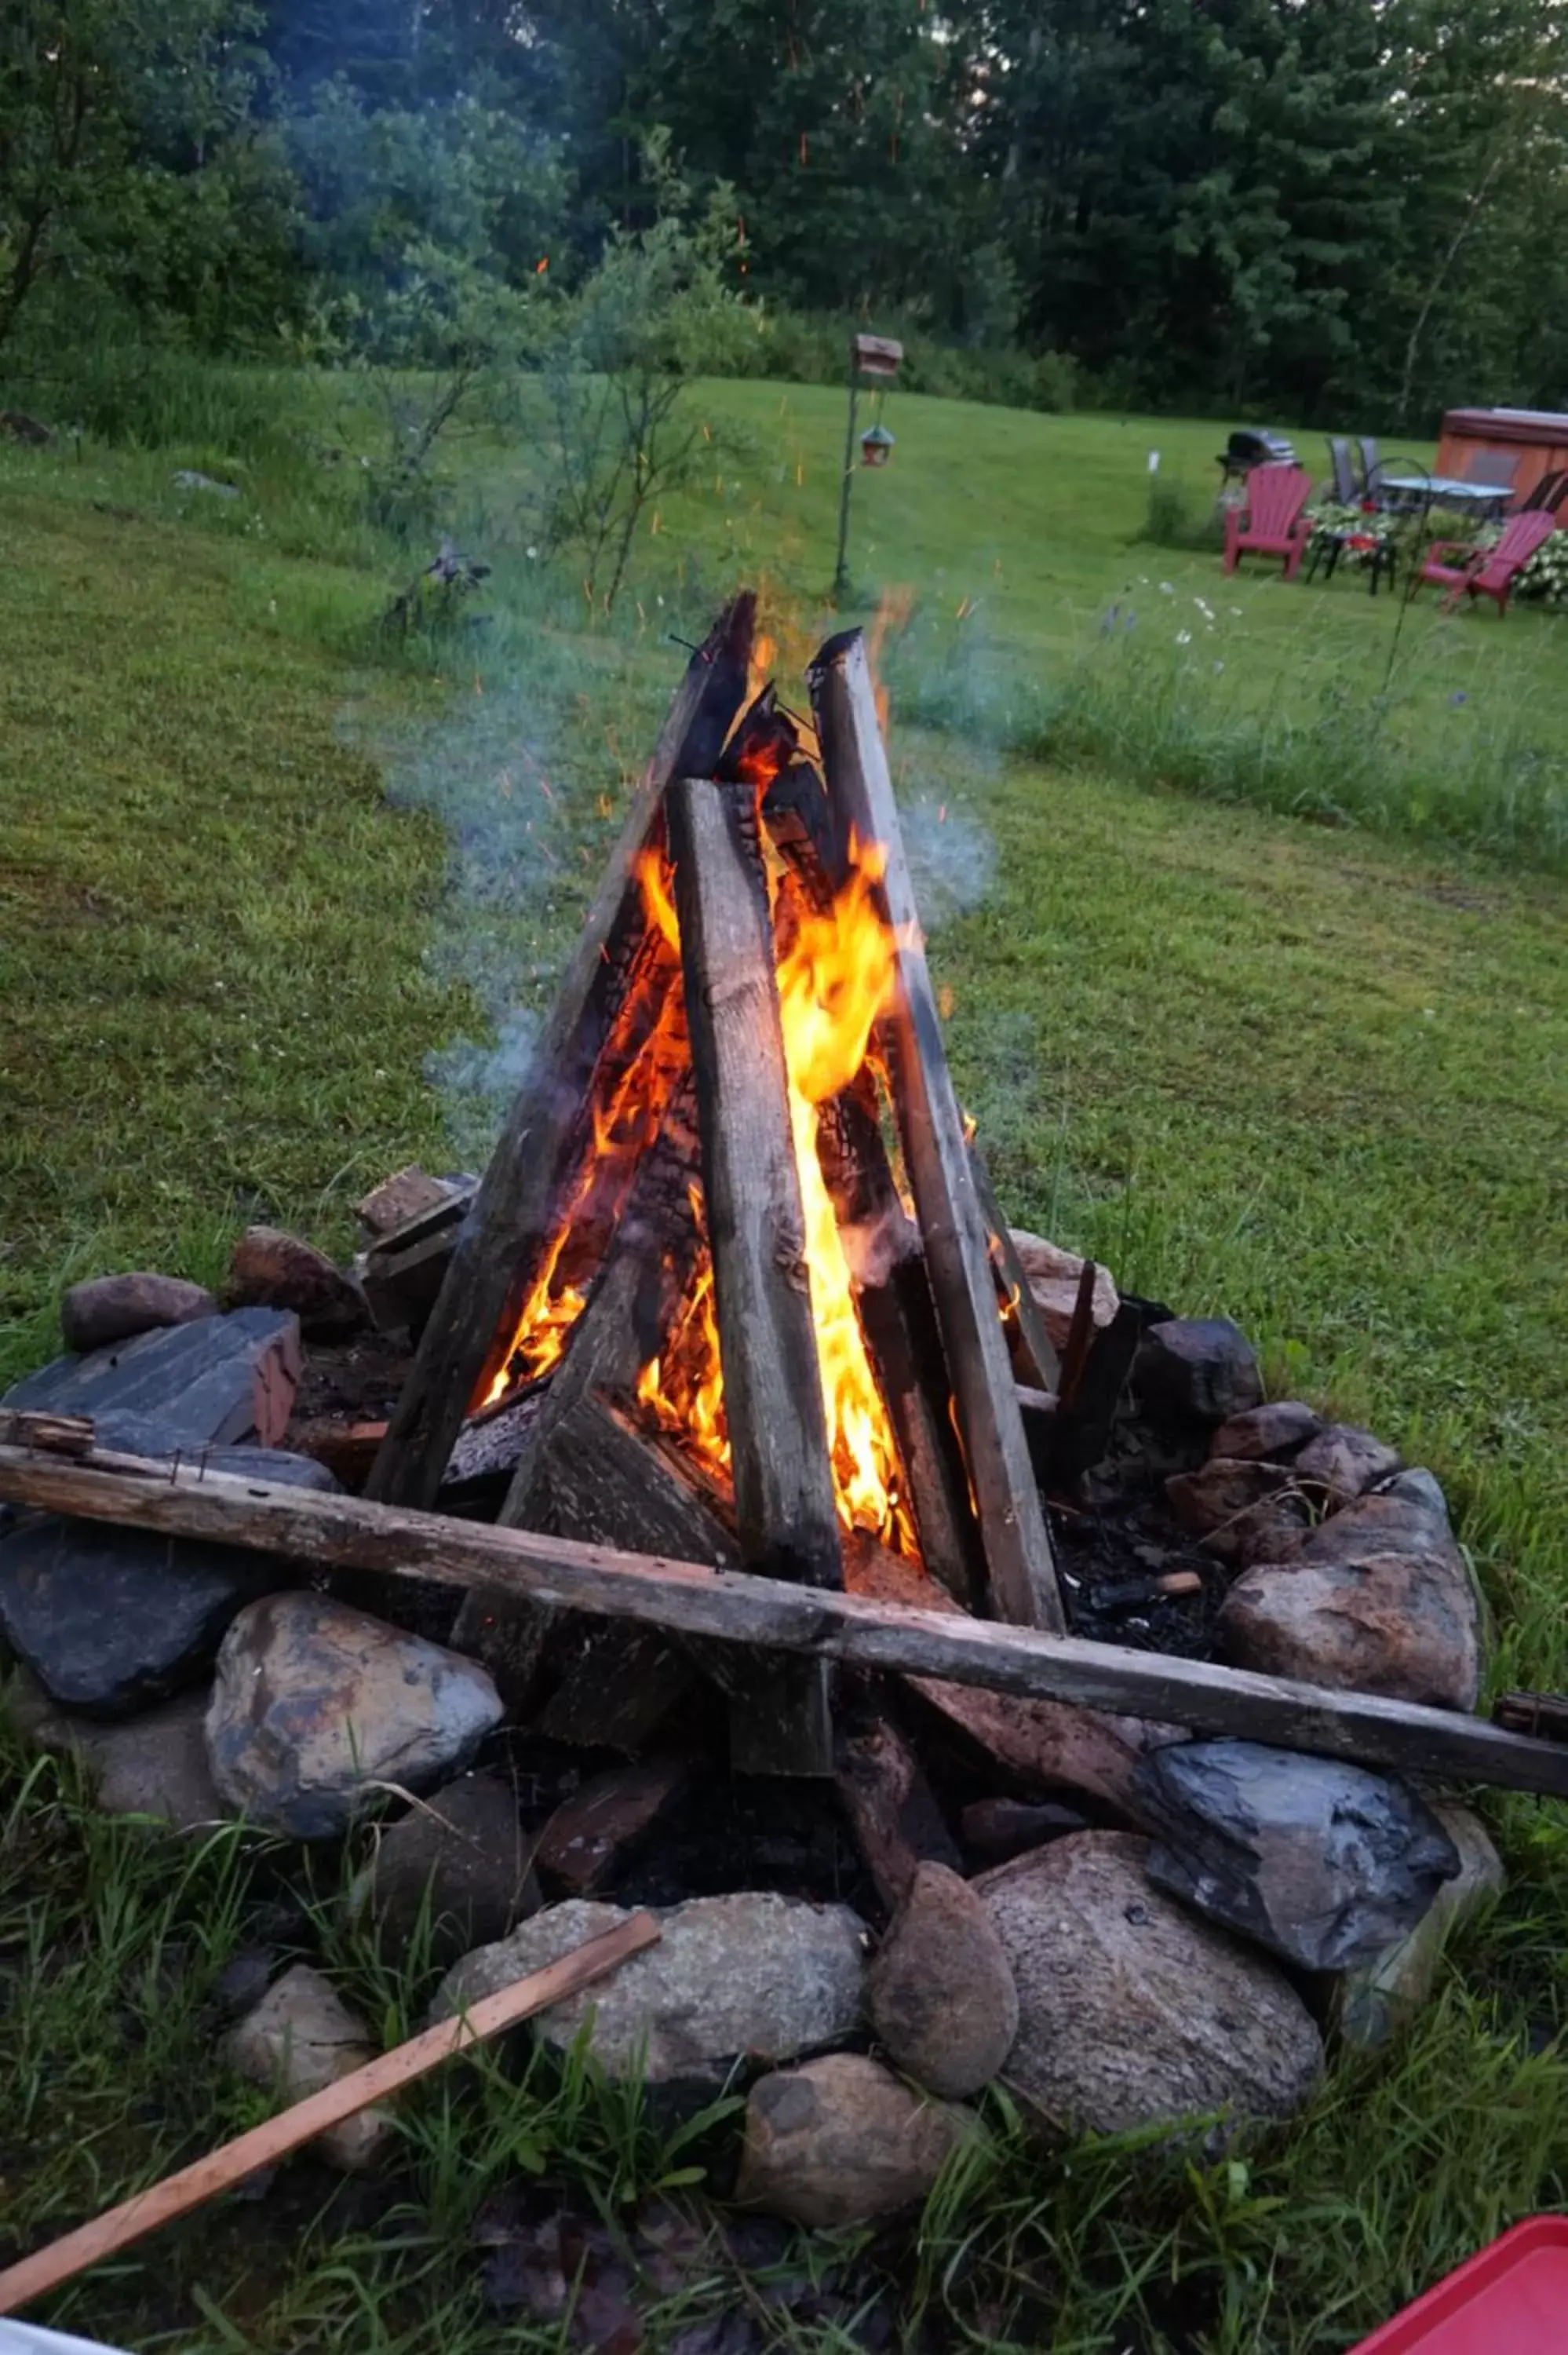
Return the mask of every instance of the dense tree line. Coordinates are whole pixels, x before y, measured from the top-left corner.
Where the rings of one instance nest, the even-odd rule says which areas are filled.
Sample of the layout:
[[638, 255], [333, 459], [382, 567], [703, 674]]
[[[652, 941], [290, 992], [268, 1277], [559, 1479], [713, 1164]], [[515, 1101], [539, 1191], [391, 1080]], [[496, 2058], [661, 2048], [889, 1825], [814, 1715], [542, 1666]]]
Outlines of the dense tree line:
[[408, 292], [460, 272], [514, 293], [581, 280], [612, 235], [652, 218], [647, 141], [662, 128], [694, 196], [733, 222], [729, 270], [758, 318], [753, 364], [809, 368], [835, 346], [801, 319], [852, 316], [976, 352], [1060, 354], [1090, 398], [1425, 427], [1446, 400], [1568, 403], [1568, 124], [1558, 0], [12, 0], [0, 17], [0, 354], [119, 316], [209, 350], [333, 352], [409, 313]]

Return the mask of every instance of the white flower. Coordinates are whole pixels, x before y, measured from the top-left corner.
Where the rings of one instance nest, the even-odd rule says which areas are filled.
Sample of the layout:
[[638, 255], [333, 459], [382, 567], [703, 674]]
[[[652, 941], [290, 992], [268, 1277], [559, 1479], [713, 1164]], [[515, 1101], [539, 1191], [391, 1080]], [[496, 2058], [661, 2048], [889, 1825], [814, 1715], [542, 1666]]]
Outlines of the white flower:
[[526, 549], [526, 556], [529, 560], [537, 560], [538, 551], [536, 546], [530, 545]]
[[1213, 610], [1202, 597], [1194, 597], [1193, 602], [1196, 607], [1202, 614], [1206, 620], [1212, 623], [1214, 617]]
[[1216, 677], [1222, 675], [1225, 667], [1224, 660], [1216, 660], [1213, 666], [1213, 673]]
[[1176, 645], [1183, 646], [1191, 643], [1192, 632], [1183, 629], [1176, 634]]
[[1242, 613], [1242, 609], [1234, 605], [1228, 609], [1230, 616], [1240, 618]]
[[1168, 581], [1161, 581], [1158, 584], [1160, 593], [1168, 595], [1174, 594], [1172, 585]]

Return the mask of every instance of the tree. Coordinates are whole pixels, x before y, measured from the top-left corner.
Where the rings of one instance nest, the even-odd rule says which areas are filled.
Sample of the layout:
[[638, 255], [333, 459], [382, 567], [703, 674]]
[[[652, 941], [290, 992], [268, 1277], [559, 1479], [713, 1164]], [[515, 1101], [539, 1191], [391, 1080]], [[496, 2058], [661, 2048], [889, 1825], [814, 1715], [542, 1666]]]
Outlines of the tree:
[[48, 282], [101, 283], [132, 244], [154, 242], [177, 208], [178, 185], [213, 171], [231, 135], [244, 123], [255, 93], [254, 61], [243, 44], [250, 18], [236, 0], [11, 0], [0, 16], [0, 348], [13, 337], [26, 306]]
[[642, 166], [657, 211], [647, 228], [613, 231], [601, 261], [577, 293], [562, 301], [543, 375], [553, 424], [544, 531], [554, 547], [575, 549], [584, 560], [588, 601], [609, 612], [621, 587], [639, 521], [654, 496], [680, 483], [689, 469], [703, 429], [683, 412], [686, 384], [700, 370], [723, 371], [752, 330], [726, 272], [733, 244], [733, 196], [721, 185], [701, 207], [671, 160], [667, 135], [656, 131], [645, 144]]

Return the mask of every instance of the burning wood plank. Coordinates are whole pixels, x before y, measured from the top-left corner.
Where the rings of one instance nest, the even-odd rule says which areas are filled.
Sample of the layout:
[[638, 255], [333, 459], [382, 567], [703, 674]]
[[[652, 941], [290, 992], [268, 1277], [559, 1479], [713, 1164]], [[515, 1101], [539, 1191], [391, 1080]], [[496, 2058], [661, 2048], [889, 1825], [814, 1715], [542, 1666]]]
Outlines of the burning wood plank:
[[723, 1572], [377, 1504], [95, 1451], [88, 1457], [27, 1444], [29, 1417], [0, 1414], [0, 1501], [273, 1553], [285, 1560], [493, 1592], [732, 1645], [775, 1646], [817, 1662], [832, 1661], [1140, 1717], [1414, 1774], [1568, 1796], [1568, 1745], [1511, 1732], [1467, 1714], [1049, 1634], [770, 1579]]
[[810, 673], [812, 700], [829, 787], [862, 842], [879, 846], [886, 860], [879, 897], [896, 938], [898, 992], [888, 1027], [894, 1103], [915, 1201], [997, 1610], [1012, 1624], [1063, 1631], [1065, 1624], [1046, 1527], [1029, 1458], [961, 1118], [948, 1072], [863, 640], [857, 631], [827, 643]]
[[436, 1495], [459, 1428], [482, 1382], [503, 1368], [561, 1198], [563, 1177], [598, 1063], [624, 996], [629, 962], [647, 930], [637, 868], [671, 776], [685, 770], [706, 771], [715, 762], [745, 693], [756, 602], [746, 594], [727, 611], [688, 667], [511, 1113], [461, 1234], [369, 1485], [376, 1497], [402, 1504], [429, 1504]]
[[[687, 778], [673, 785], [667, 805], [692, 1058], [697, 1090], [707, 1223], [737, 1527], [743, 1561], [767, 1575], [824, 1588], [842, 1585], [842, 1558], [807, 1257], [807, 1244], [775, 970], [775, 947], [758, 856], [744, 840], [736, 790]], [[783, 1677], [769, 1668], [759, 1690], [732, 1695], [732, 1731], [746, 1756], [756, 1760], [755, 1732], [764, 1728], [773, 1771], [832, 1773], [832, 1732], [826, 1669], [811, 1663]]]

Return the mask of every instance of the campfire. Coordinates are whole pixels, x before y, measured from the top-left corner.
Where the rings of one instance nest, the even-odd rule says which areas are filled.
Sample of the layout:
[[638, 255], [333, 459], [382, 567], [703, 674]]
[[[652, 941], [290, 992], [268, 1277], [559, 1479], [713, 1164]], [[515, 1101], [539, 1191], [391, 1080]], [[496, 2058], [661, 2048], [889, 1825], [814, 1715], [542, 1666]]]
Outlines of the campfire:
[[[369, 1488], [387, 1502], [431, 1504], [477, 1438], [490, 1466], [510, 1454], [503, 1523], [647, 1548], [832, 1590], [893, 1580], [902, 1594], [1059, 1631], [1065, 1625], [1016, 1378], [1042, 1400], [1057, 1391], [1056, 1354], [1022, 1305], [1029, 1289], [969, 1142], [946, 1062], [865, 648], [857, 632], [829, 642], [809, 670], [810, 719], [792, 716], [765, 677], [751, 598], [743, 595], [700, 648], [609, 869], [538, 1057], [451, 1257]], [[832, 1738], [824, 1672], [777, 1668], [735, 1679], [732, 1716], [736, 1762], [809, 1774], [831, 1771]], [[534, 1669], [537, 1633], [490, 1616], [462, 1632], [514, 1687]]]
[[[1047, 2115], [1110, 2131], [1215, 2110], [1286, 2118], [1318, 2082], [1324, 2016], [1350, 2041], [1377, 2041], [1424, 1994], [1447, 1921], [1501, 1874], [1483, 1828], [1446, 1786], [1474, 1782], [1568, 1796], [1568, 1708], [1555, 1696], [1509, 1694], [1481, 1718], [1483, 1625], [1437, 1481], [1370, 1433], [1266, 1395], [1257, 1358], [1235, 1325], [1118, 1295], [1107, 1273], [1005, 1223], [952, 1086], [891, 781], [870, 653], [853, 631], [822, 645], [791, 709], [740, 596], [692, 657], [482, 1181], [398, 1174], [360, 1206], [372, 1241], [350, 1278], [302, 1239], [257, 1227], [237, 1244], [227, 1300], [149, 1272], [73, 1285], [61, 1305], [66, 1354], [0, 1401], [0, 1631], [31, 1676], [37, 1737], [94, 1757], [109, 1793], [193, 1828], [238, 1816], [287, 1841], [362, 1840], [355, 1886], [390, 1935], [439, 1927], [451, 1966], [437, 2009], [476, 2005], [654, 1906], [659, 1949], [604, 1988], [592, 2039], [603, 2065], [710, 2099], [739, 2068], [774, 2065], [750, 2091], [740, 2192], [807, 2223], [881, 2215], [926, 2190], [963, 2120], [923, 2107], [906, 2078], [948, 2105], [1001, 2074]], [[289, 2006], [337, 1998], [302, 1965], [256, 2007], [253, 2073], [290, 2041]], [[539, 2028], [564, 2051], [583, 2022], [568, 2005]], [[341, 1419], [354, 1367], [376, 1424]]]

